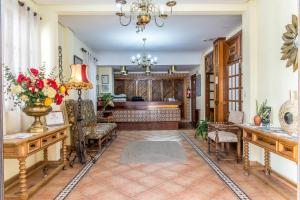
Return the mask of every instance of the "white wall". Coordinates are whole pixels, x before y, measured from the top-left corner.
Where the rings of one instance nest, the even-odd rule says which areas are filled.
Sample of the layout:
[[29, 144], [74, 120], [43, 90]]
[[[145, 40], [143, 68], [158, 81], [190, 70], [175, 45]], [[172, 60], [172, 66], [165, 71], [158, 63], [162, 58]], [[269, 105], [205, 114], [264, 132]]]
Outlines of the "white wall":
[[[199, 57], [199, 52], [156, 52], [150, 51], [151, 55], [159, 57], [158, 58], [158, 64], [161, 65], [198, 65], [200, 64]], [[132, 65], [131, 61], [131, 57], [139, 53], [142, 53], [142, 48], [141, 51], [128, 52], [120, 51], [122, 52], [117, 51], [113, 52], [98, 52], [99, 62], [98, 64], [102, 66], [124, 65]]]
[[113, 94], [114, 92], [114, 76], [113, 69], [112, 67], [98, 66], [97, 69], [97, 73], [99, 77], [99, 81], [98, 79], [97, 83], [99, 87], [99, 93], [98, 95], [102, 93], [104, 93], [104, 91], [102, 89], [101, 77], [102, 75], [106, 75], [109, 76], [109, 89], [108, 93], [109, 93]]
[[[285, 66], [286, 62], [280, 60], [281, 55], [280, 50], [282, 43], [282, 35], [285, 30], [285, 25], [291, 23], [292, 14], [298, 14], [298, 0], [292, 0], [284, 1], [280, 0], [258, 0], [252, 8], [256, 7], [256, 13], [250, 12], [247, 20], [249, 24], [253, 23], [250, 18], [256, 18], [256, 29], [257, 35], [252, 38], [250, 27], [248, 30], [248, 35], [244, 36], [244, 41], [248, 39], [248, 42], [257, 44], [249, 47], [249, 64], [244, 60], [244, 66], [247, 66], [249, 71], [253, 73], [250, 82], [252, 88], [248, 88], [248, 96], [256, 90], [257, 100], [261, 102], [266, 99], [268, 100], [268, 105], [272, 106], [272, 123], [276, 126], [280, 126], [278, 117], [278, 113], [281, 106], [285, 101], [289, 100], [289, 91], [292, 90], [298, 91], [298, 74], [293, 72], [291, 68], [286, 68]], [[296, 163], [292, 162], [280, 157], [271, 154], [271, 168], [292, 181], [296, 183], [297, 181], [297, 168]], [[260, 162], [263, 163], [263, 152], [261, 149], [251, 148], [251, 158]], [[250, 120], [253, 118], [255, 98], [251, 97], [251, 111], [247, 113]], [[257, 58], [257, 66], [251, 64], [251, 60], [252, 56], [255, 51], [254, 62]], [[247, 77], [249, 74], [245, 73], [243, 77]], [[244, 49], [248, 47], [245, 45]], [[248, 16], [242, 16], [246, 18]]]

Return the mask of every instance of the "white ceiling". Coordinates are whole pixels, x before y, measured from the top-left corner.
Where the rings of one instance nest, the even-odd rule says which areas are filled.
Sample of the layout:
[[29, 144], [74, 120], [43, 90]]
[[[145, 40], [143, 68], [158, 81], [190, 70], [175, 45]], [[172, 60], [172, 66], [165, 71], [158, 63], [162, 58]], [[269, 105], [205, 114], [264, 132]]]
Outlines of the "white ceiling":
[[142, 51], [142, 38], [147, 37], [147, 51], [202, 51], [211, 46], [211, 42], [205, 42], [202, 40], [213, 38], [221, 37], [225, 36], [237, 27], [241, 25], [242, 21], [241, 16], [187, 16], [172, 16], [168, 18], [164, 27], [160, 28], [156, 27], [152, 21], [148, 26], [147, 24], [146, 30], [142, 33], [137, 34], [135, 29], [134, 20], [129, 27], [124, 27], [119, 24], [118, 17], [114, 16], [60, 16], [59, 19], [60, 23], [72, 29], [78, 38], [79, 38], [96, 53], [104, 51]]
[[[41, 4], [99, 4], [97, 5], [106, 4], [110, 4], [115, 2], [115, 0], [34, 0], [36, 3]], [[243, 3], [248, 1], [246, 0], [177, 0], [177, 3], [180, 4], [214, 4], [219, 3], [223, 4], [223, 3], [227, 4], [228, 3], [232, 4], [237, 3]], [[165, 1], [160, 1], [163, 2]]]

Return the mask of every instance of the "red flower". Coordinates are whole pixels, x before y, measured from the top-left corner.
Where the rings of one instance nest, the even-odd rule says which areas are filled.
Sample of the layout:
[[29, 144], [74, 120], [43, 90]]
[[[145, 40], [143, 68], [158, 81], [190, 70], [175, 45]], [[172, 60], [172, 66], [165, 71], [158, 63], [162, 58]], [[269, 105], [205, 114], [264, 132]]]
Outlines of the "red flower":
[[39, 72], [38, 70], [34, 68], [30, 68], [30, 71], [35, 77], [38, 76]]
[[54, 89], [57, 90], [59, 89], [57, 84], [55, 80], [51, 79], [47, 79], [47, 84]]
[[28, 86], [28, 89], [31, 90], [32, 93], [36, 92], [35, 91], [35, 87], [33, 86]]
[[24, 81], [26, 77], [22, 74], [20, 74], [17, 79], [17, 82], [20, 83]]
[[42, 89], [44, 88], [44, 83], [41, 79], [37, 79], [36, 82], [36, 84], [37, 88]]
[[57, 93], [55, 97], [56, 103], [56, 105], [60, 105], [62, 103], [63, 99], [64, 98], [60, 95], [58, 94]]

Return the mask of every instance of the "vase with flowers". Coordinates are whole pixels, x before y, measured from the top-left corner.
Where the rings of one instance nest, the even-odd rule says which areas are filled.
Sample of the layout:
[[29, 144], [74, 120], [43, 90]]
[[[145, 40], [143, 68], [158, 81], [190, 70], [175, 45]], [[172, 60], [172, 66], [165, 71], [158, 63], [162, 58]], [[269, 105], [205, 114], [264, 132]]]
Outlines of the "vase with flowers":
[[47, 129], [41, 121], [41, 117], [46, 115], [52, 111], [52, 104], [60, 105], [63, 101], [64, 97], [68, 94], [67, 90], [65, 86], [59, 84], [57, 80], [55, 80], [53, 73], [46, 77], [44, 66], [39, 69], [33, 68], [28, 68], [26, 73], [21, 73], [17, 75], [12, 73], [9, 67], [5, 67], [5, 77], [7, 81], [7, 90], [10, 94], [10, 99], [13, 100], [15, 106], [23, 107], [22, 111], [27, 115], [34, 117], [34, 121], [28, 131], [32, 133], [38, 133], [43, 132]]

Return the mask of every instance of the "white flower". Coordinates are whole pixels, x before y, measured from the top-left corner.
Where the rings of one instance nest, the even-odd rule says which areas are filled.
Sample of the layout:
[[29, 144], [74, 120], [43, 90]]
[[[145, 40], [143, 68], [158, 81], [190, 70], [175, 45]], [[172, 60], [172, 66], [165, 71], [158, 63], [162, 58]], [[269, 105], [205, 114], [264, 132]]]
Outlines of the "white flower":
[[28, 96], [27, 95], [23, 95], [19, 98], [21, 98], [21, 100], [25, 102], [29, 100]]
[[15, 85], [17, 86], [13, 86], [11, 89], [11, 92], [16, 95], [20, 94], [22, 91], [23, 90], [21, 86], [19, 85]]
[[52, 98], [52, 100], [55, 96], [57, 92], [56, 91], [56, 90], [50, 87], [45, 87], [43, 90], [44, 95], [50, 97], [48, 98]]

